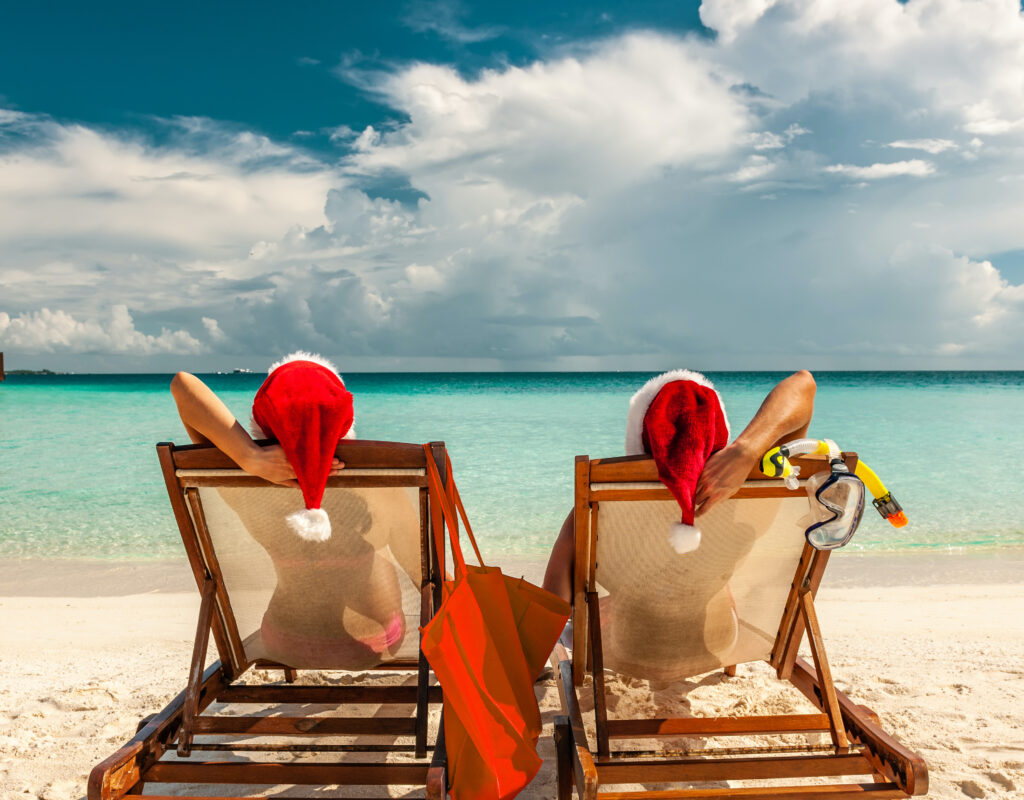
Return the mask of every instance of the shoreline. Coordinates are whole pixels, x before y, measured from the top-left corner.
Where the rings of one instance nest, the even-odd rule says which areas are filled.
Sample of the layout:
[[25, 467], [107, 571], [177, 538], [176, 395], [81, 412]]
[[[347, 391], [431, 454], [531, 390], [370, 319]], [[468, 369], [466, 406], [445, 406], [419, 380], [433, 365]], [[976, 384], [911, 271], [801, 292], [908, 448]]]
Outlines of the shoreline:
[[[196, 591], [196, 584], [184, 555], [177, 559], [143, 560], [115, 560], [60, 558], [0, 558], [0, 597], [122, 597], [130, 595], [188, 593]], [[874, 553], [836, 551], [831, 557], [823, 586], [827, 588], [911, 587], [916, 586], [1017, 584], [1024, 583], [1024, 548], [1006, 547], [953, 553], [920, 553], [907, 551]], [[535, 583], [541, 583], [546, 563], [544, 558], [499, 556], [488, 562], [508, 575], [523, 576]]]

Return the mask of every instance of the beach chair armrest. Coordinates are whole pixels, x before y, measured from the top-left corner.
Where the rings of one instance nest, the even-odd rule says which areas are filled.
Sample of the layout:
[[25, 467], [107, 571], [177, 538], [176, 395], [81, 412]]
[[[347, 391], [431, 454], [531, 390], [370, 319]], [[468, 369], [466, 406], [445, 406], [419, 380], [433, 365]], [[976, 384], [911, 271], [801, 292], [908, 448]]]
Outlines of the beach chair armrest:
[[88, 779], [88, 800], [115, 800], [126, 794], [141, 781], [142, 769], [139, 756], [144, 751], [143, 742], [133, 740], [122, 747], [114, 754], [93, 768]]

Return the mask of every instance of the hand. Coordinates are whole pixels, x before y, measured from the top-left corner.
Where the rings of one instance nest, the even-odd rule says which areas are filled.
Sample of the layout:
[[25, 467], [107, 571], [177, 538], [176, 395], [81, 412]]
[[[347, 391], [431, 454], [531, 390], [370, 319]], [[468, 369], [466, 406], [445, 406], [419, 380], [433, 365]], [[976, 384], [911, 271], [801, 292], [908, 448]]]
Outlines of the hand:
[[732, 496], [740, 489], [752, 469], [757, 462], [758, 454], [753, 454], [741, 443], [735, 441], [711, 456], [706, 463], [697, 484], [694, 498], [695, 516], [703, 515], [719, 502]]
[[[246, 464], [240, 464], [245, 471], [276, 484], [295, 488], [299, 487], [294, 470], [287, 458], [283, 449], [280, 445], [271, 445], [264, 447], [257, 447], [251, 456], [246, 459]], [[329, 476], [339, 475], [345, 465], [338, 458], [334, 458]]]

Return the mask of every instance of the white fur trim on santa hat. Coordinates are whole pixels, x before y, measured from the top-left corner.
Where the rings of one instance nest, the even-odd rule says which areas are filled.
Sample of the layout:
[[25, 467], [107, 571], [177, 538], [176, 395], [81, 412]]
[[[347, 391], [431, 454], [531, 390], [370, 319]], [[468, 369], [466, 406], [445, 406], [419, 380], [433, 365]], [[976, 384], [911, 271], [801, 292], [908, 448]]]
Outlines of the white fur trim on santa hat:
[[319, 355], [300, 350], [292, 353], [272, 364], [268, 370], [268, 375], [279, 367], [291, 362], [298, 361], [308, 361], [321, 365], [338, 375], [338, 370], [331, 361]]
[[680, 523], [675, 523], [672, 527], [668, 538], [671, 546], [679, 554], [685, 554], [696, 550], [700, 545], [702, 536], [701, 532], [697, 527]]
[[306, 509], [289, 514], [286, 518], [287, 525], [303, 539], [309, 541], [322, 542], [329, 539], [332, 532], [329, 517], [322, 508]]
[[662, 388], [670, 382], [688, 380], [714, 390], [719, 400], [728, 435], [730, 430], [727, 416], [721, 396], [710, 381], [701, 373], [685, 369], [670, 371], [651, 379], [630, 398], [629, 410], [627, 416], [625, 446], [625, 455], [638, 455], [646, 452], [643, 446], [643, 424], [648, 408]]

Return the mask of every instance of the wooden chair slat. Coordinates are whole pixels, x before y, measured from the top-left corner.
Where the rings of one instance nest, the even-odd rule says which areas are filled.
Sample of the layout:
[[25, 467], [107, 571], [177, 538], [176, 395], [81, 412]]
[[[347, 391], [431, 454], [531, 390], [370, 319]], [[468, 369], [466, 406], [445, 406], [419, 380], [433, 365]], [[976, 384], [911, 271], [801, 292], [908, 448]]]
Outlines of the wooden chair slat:
[[632, 719], [607, 721], [610, 738], [634, 739], [653, 737], [680, 736], [723, 736], [823, 732], [829, 730], [829, 717], [825, 714], [795, 714], [791, 715], [752, 716], [738, 717]]
[[758, 787], [745, 787], [698, 790], [664, 790], [629, 792], [602, 792], [599, 797], [603, 800], [732, 800], [736, 798], [779, 798], [783, 800], [884, 800], [906, 796], [894, 783], [874, 783], [870, 784], [841, 784], [800, 787], [784, 787], [774, 790]]
[[639, 759], [605, 762], [597, 765], [602, 784], [641, 782], [647, 783], [823, 777], [870, 774], [870, 766], [866, 759], [857, 754], [845, 754], [840, 756], [824, 755], [754, 757], [709, 759]]
[[265, 735], [313, 736], [328, 735], [411, 735], [415, 733], [415, 717], [346, 717], [224, 716], [200, 716], [193, 721], [194, 734]]
[[[338, 705], [345, 704], [416, 704], [418, 695], [418, 686], [365, 686], [361, 685], [343, 686], [310, 686], [234, 685], [226, 688], [218, 694], [218, 702], [246, 704], [293, 703]], [[430, 686], [428, 696], [431, 703], [441, 702], [441, 690], [439, 686]]]
[[217, 761], [159, 762], [153, 765], [144, 776], [146, 783], [250, 784], [342, 785], [425, 784], [428, 764], [371, 763], [345, 762], [306, 764], [293, 762], [283, 763]]

